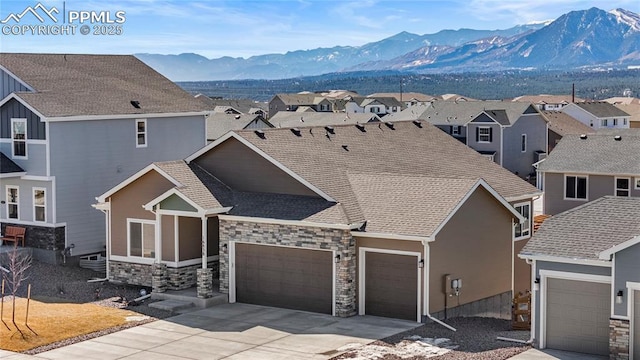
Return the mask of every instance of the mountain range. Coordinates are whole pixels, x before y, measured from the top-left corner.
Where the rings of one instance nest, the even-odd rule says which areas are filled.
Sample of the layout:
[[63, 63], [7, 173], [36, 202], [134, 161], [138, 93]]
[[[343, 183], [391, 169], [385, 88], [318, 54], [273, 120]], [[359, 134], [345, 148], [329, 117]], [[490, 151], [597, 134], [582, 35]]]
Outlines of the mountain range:
[[522, 69], [572, 69], [597, 66], [620, 67], [640, 64], [640, 15], [631, 11], [620, 9], [606, 11], [596, 8], [570, 12], [551, 22], [522, 25], [503, 30], [477, 30], [471, 29], [443, 30], [434, 34], [419, 35], [406, 32], [402, 32], [386, 39], [356, 47], [346, 46], [293, 51], [282, 54], [268, 54], [242, 58], [225, 57], [210, 59], [197, 54], [187, 53], [178, 55], [136, 54], [139, 59], [174, 81], [194, 81], [248, 79], [278, 79], [317, 75], [336, 72], [395, 70], [416, 73], [430, 73]]

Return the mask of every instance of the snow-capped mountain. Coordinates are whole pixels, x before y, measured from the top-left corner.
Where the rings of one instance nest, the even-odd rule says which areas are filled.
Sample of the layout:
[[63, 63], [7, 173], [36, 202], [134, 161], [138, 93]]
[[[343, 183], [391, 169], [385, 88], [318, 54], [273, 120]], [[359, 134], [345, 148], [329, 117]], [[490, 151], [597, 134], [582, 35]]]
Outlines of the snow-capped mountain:
[[270, 54], [250, 57], [246, 59], [228, 57], [209, 59], [196, 54], [167, 55], [147, 54], [137, 54], [139, 58], [172, 80], [187, 81], [233, 79], [277, 79], [344, 71], [390, 70], [425, 72], [478, 71], [525, 68], [552, 69], [566, 69], [597, 65], [610, 66], [640, 65], [640, 15], [624, 9], [617, 9], [607, 12], [594, 7], [587, 10], [570, 12], [551, 22], [522, 25], [508, 29], [491, 31], [470, 29], [444, 30], [434, 34], [419, 35], [403, 32], [377, 42], [369, 43], [359, 47], [346, 46], [294, 51], [283, 54]]

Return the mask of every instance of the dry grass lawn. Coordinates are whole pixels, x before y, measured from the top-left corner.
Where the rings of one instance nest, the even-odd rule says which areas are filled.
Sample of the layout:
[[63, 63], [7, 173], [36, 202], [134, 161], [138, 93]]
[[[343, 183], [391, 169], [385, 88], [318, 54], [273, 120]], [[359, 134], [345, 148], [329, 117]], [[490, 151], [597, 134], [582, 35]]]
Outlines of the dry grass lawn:
[[[127, 317], [141, 315], [131, 311], [105, 307], [93, 304], [55, 303], [47, 303], [31, 300], [29, 310], [28, 325], [37, 335], [30, 331], [25, 325], [25, 317], [27, 300], [22, 298], [16, 299], [16, 323], [25, 335], [25, 339], [18, 333], [11, 320], [12, 306], [12, 301], [5, 298], [2, 319], [4, 324], [0, 322], [0, 349], [18, 352], [24, 351], [63, 340], [113, 327], [127, 323]], [[9, 326], [9, 331], [5, 325]]]

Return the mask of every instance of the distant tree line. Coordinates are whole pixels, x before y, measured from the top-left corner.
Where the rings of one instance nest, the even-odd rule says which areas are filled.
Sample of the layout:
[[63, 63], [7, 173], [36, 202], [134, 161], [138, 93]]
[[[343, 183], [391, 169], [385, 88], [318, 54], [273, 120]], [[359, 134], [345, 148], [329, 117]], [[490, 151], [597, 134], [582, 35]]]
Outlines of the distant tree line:
[[269, 101], [276, 93], [295, 93], [303, 91], [321, 91], [333, 89], [351, 90], [363, 95], [381, 92], [416, 92], [432, 95], [437, 95], [453, 93], [476, 99], [503, 99], [526, 95], [549, 94], [571, 94], [574, 83], [577, 97], [589, 100], [598, 100], [616, 96], [623, 96], [624, 90], [630, 90], [632, 96], [640, 97], [640, 70], [618, 70], [592, 71], [511, 71], [475, 73], [425, 74], [404, 73], [391, 71], [371, 72], [336, 73], [310, 77], [276, 80], [240, 80], [189, 82], [177, 82], [186, 90], [194, 94], [201, 93], [209, 96], [230, 99], [251, 99], [259, 101]]

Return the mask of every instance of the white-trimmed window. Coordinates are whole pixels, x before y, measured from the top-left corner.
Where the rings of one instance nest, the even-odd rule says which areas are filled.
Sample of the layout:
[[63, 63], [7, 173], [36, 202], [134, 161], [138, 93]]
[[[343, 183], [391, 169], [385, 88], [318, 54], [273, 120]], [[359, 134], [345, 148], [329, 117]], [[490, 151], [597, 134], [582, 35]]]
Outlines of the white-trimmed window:
[[11, 119], [11, 127], [12, 149], [12, 157], [17, 158], [27, 158], [27, 119]]
[[522, 239], [530, 237], [531, 231], [531, 204], [527, 202], [523, 203], [519, 203], [515, 204], [514, 205], [515, 210], [522, 215], [525, 219], [524, 223], [519, 223], [515, 225], [514, 230], [514, 239], [519, 240], [517, 239]]
[[127, 219], [128, 256], [132, 257], [155, 258], [155, 221], [139, 219]]
[[623, 125], [626, 126], [627, 124], [627, 119], [625, 118], [623, 118]]
[[33, 220], [36, 222], [46, 222], [46, 189], [42, 188], [33, 188]]
[[19, 188], [16, 186], [6, 186], [6, 211], [8, 219], [19, 219]]
[[460, 133], [460, 126], [452, 126], [451, 131], [452, 129], [452, 134], [455, 135], [459, 135]]
[[526, 152], [527, 146], [527, 136], [526, 134], [522, 134], [521, 137], [521, 152]]
[[477, 142], [482, 143], [490, 143], [492, 140], [492, 129], [491, 127], [483, 126], [479, 126], [476, 130], [476, 137]]
[[587, 196], [588, 178], [587, 176], [569, 175], [565, 175], [565, 199], [576, 200], [587, 200]]
[[136, 122], [136, 147], [140, 148], [141, 147], [146, 147], [147, 145], [147, 123], [146, 119], [137, 119]]
[[613, 126], [617, 126], [618, 124], [618, 120], [619, 119], [615, 118], [613, 120]]
[[601, 120], [601, 126], [606, 127], [608, 126], [608, 119], [605, 119]]
[[615, 196], [624, 197], [629, 197], [630, 195], [631, 183], [631, 179], [627, 177], [615, 177], [615, 193], [614, 191]]
[[634, 179], [635, 183], [635, 187], [634, 185], [635, 190], [640, 190], [640, 177], [636, 177]]

